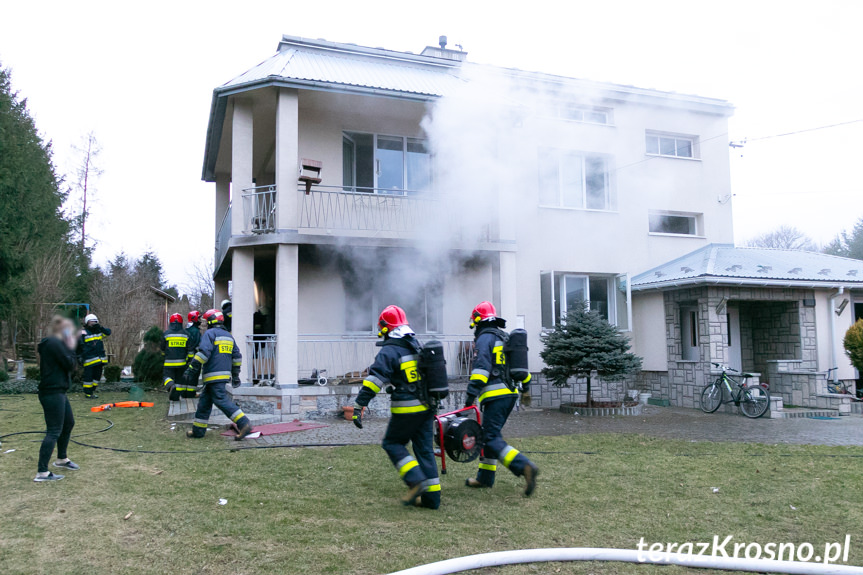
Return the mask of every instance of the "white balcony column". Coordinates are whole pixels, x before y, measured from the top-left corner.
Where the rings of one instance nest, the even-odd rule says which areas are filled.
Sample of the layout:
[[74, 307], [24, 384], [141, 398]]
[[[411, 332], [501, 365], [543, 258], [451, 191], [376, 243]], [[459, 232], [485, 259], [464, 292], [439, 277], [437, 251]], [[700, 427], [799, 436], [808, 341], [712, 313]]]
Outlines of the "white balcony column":
[[514, 323], [517, 312], [517, 279], [516, 252], [499, 252], [499, 265], [498, 269], [499, 295], [498, 315]]
[[280, 244], [277, 249], [276, 262], [276, 316], [277, 356], [276, 361], [278, 382], [280, 387], [297, 387], [298, 353], [298, 245], [294, 244]]
[[243, 365], [241, 373], [241, 379], [244, 385], [251, 385], [250, 366], [253, 358], [249, 357], [247, 342], [247, 336], [253, 335], [253, 317], [255, 310], [255, 290], [254, 275], [255, 271], [254, 258], [254, 247], [246, 247], [242, 248], [235, 248], [232, 253], [232, 327], [231, 332], [243, 356]]
[[276, 168], [275, 181], [277, 188], [277, 226], [281, 229], [297, 229], [299, 216], [298, 203], [299, 199], [298, 184], [299, 148], [298, 139], [298, 91], [294, 89], [281, 88], [278, 92], [276, 119]]
[[232, 235], [242, 234], [246, 227], [245, 223], [244, 204], [242, 199], [243, 189], [251, 188], [253, 184], [253, 106], [251, 101], [237, 98], [233, 100], [231, 175]]
[[[229, 299], [228, 280], [223, 278], [218, 278], [214, 280], [214, 285], [213, 308], [220, 309], [222, 300]], [[200, 310], [202, 313], [207, 310]]]
[[[215, 229], [217, 237], [230, 202], [230, 177], [226, 174], [217, 174], [215, 179], [216, 189], [215, 216]], [[231, 225], [231, 222], [226, 222], [226, 225]]]

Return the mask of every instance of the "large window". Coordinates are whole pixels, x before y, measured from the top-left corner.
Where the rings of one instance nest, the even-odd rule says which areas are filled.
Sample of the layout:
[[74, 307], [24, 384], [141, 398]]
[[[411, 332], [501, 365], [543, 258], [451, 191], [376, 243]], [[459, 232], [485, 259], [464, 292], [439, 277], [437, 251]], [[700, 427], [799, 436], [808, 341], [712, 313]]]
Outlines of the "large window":
[[346, 284], [346, 331], [356, 333], [378, 333], [377, 321], [380, 311], [388, 305], [397, 305], [404, 309], [413, 330], [421, 334], [442, 333], [442, 288], [438, 285], [430, 285], [423, 288], [406, 290], [409, 294], [386, 285], [375, 286], [374, 290], [351, 289]]
[[697, 158], [697, 138], [690, 136], [667, 134], [651, 132], [646, 132], [646, 153], [650, 155], [655, 155], [684, 158]]
[[540, 149], [539, 154], [539, 189], [540, 205], [550, 207], [562, 207], [584, 209], [609, 210], [610, 206], [607, 164], [605, 157], [555, 149]]
[[353, 132], [343, 132], [343, 185], [346, 191], [354, 191], [403, 194], [409, 191], [421, 191], [430, 188], [432, 180], [432, 164], [426, 141], [421, 139]]
[[696, 236], [700, 235], [700, 214], [693, 214], [673, 212], [649, 212], [649, 233], [680, 235]]
[[631, 316], [629, 283], [627, 274], [620, 274], [615, 276], [595, 275], [550, 271], [541, 273], [540, 281], [541, 297], [541, 317], [543, 329], [552, 329], [565, 317], [568, 309], [579, 301], [587, 302], [591, 310], [598, 312], [611, 323], [624, 330], [630, 329]]

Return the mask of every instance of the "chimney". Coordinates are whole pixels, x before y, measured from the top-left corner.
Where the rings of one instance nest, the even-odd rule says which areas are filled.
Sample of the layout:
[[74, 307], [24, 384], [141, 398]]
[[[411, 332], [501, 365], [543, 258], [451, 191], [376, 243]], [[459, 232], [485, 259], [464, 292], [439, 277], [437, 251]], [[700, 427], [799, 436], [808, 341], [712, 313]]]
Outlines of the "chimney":
[[[450, 61], [461, 62], [465, 60], [467, 55], [465, 51], [459, 49], [455, 50], [447, 48], [448, 38], [444, 35], [439, 36], [439, 47], [431, 46], [427, 46], [421, 53], [421, 55], [436, 58], [448, 60]], [[455, 45], [459, 48], [462, 48], [457, 44]]]

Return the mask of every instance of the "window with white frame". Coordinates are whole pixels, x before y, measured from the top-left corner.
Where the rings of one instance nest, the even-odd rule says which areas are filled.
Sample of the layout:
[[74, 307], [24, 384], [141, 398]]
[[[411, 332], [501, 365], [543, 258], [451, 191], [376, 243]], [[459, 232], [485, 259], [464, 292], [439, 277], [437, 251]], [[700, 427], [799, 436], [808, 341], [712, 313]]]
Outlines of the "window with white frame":
[[346, 285], [346, 323], [345, 327], [347, 332], [356, 333], [377, 333], [377, 322], [380, 311], [388, 305], [397, 305], [404, 310], [414, 331], [423, 334], [442, 333], [442, 286], [437, 284], [428, 285], [419, 289], [405, 291], [381, 284], [370, 290]]
[[572, 121], [600, 124], [610, 124], [609, 110], [605, 109], [580, 106], [576, 104], [564, 103], [556, 105], [556, 114], [559, 118]]
[[423, 139], [345, 131], [343, 135], [343, 187], [349, 191], [353, 191], [403, 194], [409, 191], [422, 191], [430, 188], [432, 181], [432, 161], [427, 142]]
[[649, 214], [649, 232], [656, 234], [664, 234], [688, 236], [696, 236], [701, 235], [700, 229], [701, 225], [701, 214], [675, 212], [651, 211]]
[[538, 164], [539, 168], [539, 202], [541, 206], [583, 209], [606, 210], [611, 209], [607, 164], [605, 156], [585, 154], [578, 152], [544, 148], [539, 150]]
[[553, 329], [566, 315], [567, 309], [581, 301], [586, 302], [592, 311], [596, 311], [611, 323], [625, 331], [630, 329], [631, 321], [631, 295], [628, 278], [628, 274], [608, 275], [596, 275], [549, 271], [540, 273], [541, 305], [541, 320], [543, 329]]
[[649, 155], [654, 155], [692, 159], [697, 157], [697, 150], [698, 142], [696, 137], [691, 136], [657, 133], [659, 132], [646, 132], [646, 153]]

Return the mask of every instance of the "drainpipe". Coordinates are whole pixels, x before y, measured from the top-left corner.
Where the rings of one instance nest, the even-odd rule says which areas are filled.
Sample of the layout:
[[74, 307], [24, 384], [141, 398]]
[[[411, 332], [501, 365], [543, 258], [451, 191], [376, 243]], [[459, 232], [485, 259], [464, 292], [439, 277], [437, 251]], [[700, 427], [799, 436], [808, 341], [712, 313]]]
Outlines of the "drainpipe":
[[[837, 361], [835, 330], [835, 300], [844, 294], [844, 286], [837, 287], [837, 292], [829, 297], [829, 329], [830, 353], [831, 361], [830, 368], [838, 367]], [[838, 369], [831, 372], [834, 383], [838, 382]]]

